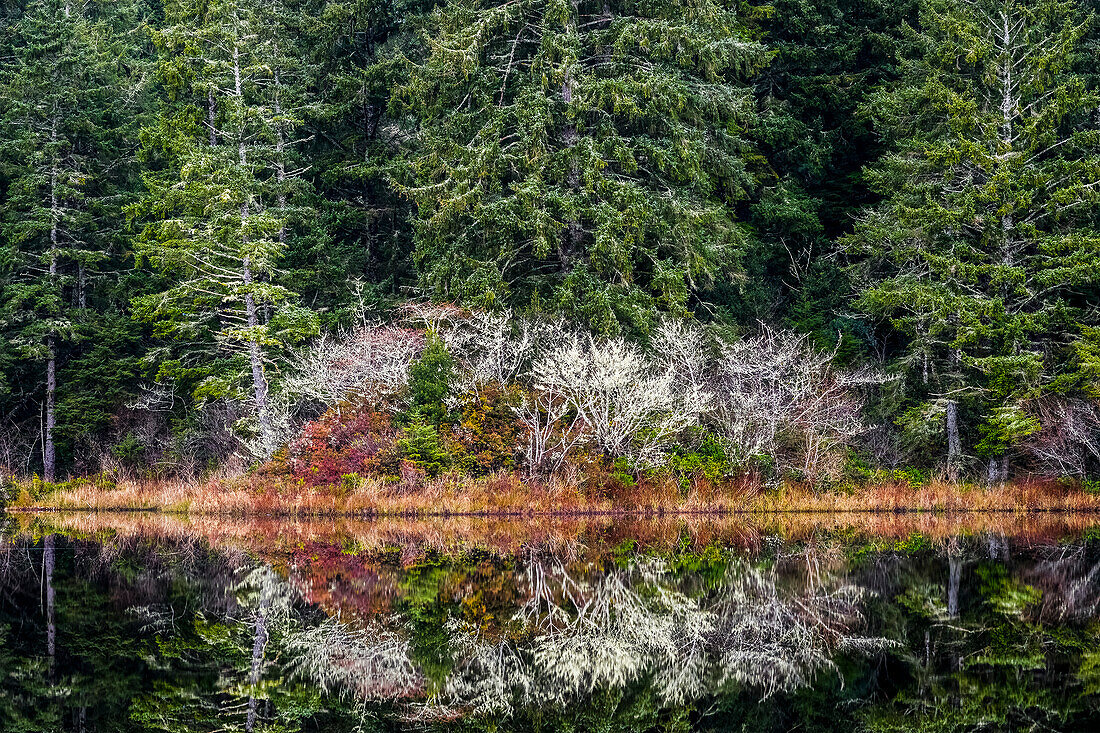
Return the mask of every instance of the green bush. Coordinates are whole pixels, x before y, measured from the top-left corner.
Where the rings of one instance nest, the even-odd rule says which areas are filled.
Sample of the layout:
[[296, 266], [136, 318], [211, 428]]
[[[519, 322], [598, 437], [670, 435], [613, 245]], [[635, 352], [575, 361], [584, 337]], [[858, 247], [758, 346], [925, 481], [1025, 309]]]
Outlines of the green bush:
[[732, 467], [729, 457], [718, 439], [712, 436], [706, 436], [696, 448], [690, 449], [678, 447], [668, 458], [668, 468], [683, 480], [695, 476], [706, 478], [711, 481], [716, 481], [732, 472]]
[[397, 444], [403, 457], [430, 476], [436, 476], [444, 469], [450, 466], [451, 460], [450, 456], [441, 443], [438, 431], [434, 426], [426, 423], [421, 419], [415, 418], [406, 429], [403, 437], [398, 440]]
[[433, 333], [429, 333], [426, 347], [420, 358], [411, 364], [409, 374], [408, 396], [409, 404], [408, 416], [414, 421], [419, 419], [438, 428], [444, 424], [454, 422], [444, 403], [450, 391], [455, 375], [455, 363], [441, 339]]
[[110, 448], [111, 454], [123, 464], [129, 466], [134, 466], [140, 464], [144, 456], [146, 446], [132, 433], [127, 433], [121, 440]]

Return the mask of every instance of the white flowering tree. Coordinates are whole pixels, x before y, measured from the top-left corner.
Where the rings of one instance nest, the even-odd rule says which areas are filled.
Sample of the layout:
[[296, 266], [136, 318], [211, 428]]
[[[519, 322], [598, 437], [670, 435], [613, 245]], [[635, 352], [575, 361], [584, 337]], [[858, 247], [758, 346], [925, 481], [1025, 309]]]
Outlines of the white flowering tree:
[[511, 310], [494, 313], [475, 311], [467, 318], [450, 320], [443, 325], [441, 335], [449, 353], [459, 361], [458, 387], [464, 391], [476, 390], [478, 386], [491, 383], [506, 384], [513, 382], [528, 368], [538, 346], [537, 327], [529, 320], [515, 317]]
[[364, 327], [344, 336], [325, 334], [310, 346], [296, 355], [286, 387], [288, 394], [299, 398], [314, 400], [324, 405], [334, 405], [351, 395], [369, 390], [384, 394], [396, 393], [408, 383], [410, 365], [424, 347], [424, 336], [416, 330], [378, 324]]

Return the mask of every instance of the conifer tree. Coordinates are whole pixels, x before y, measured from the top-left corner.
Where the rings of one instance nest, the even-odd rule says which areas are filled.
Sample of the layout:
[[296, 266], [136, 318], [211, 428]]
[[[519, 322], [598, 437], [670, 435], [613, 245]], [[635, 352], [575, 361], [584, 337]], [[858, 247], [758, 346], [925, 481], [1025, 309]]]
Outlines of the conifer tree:
[[458, 0], [433, 11], [424, 24], [425, 55], [410, 67], [408, 80], [395, 92], [396, 110], [409, 113], [416, 124], [403, 191], [417, 203], [415, 260], [424, 286], [437, 296], [493, 308], [507, 304], [560, 310], [602, 332], [647, 331], [656, 309], [682, 313], [711, 280], [735, 272], [742, 239], [732, 208], [752, 185], [744, 128], [752, 122], [753, 106], [748, 80], [766, 61], [766, 52], [736, 3], [724, 1], [641, 3], [630, 0], [520, 0], [516, 2]]
[[1084, 294], [1100, 279], [1100, 239], [1094, 225], [1100, 176], [1100, 140], [1095, 113], [1100, 101], [1081, 71], [1089, 62], [1081, 45], [1094, 15], [1077, 0], [930, 0], [922, 9], [919, 29], [913, 31], [900, 85], [880, 90], [865, 107], [883, 136], [894, 141], [894, 150], [868, 172], [871, 185], [884, 200], [863, 217], [848, 244], [865, 256], [858, 269], [866, 286], [856, 302], [905, 339], [898, 361], [915, 379], [929, 406], [939, 409], [945, 420], [948, 464], [957, 470], [969, 421], [976, 454], [987, 460], [990, 480], [1004, 479], [1011, 445], [1040, 427], [1022, 409], [1026, 401], [1046, 392], [1072, 390], [1080, 376], [1073, 373], [1073, 353], [1081, 335], [1081, 321], [1096, 317]]
[[54, 481], [57, 469], [57, 398], [60, 349], [76, 339], [97, 268], [107, 258], [117, 220], [116, 194], [108, 179], [122, 166], [117, 144], [127, 101], [129, 50], [112, 31], [109, 17], [96, 17], [97, 8], [72, 0], [35, 0], [3, 30], [3, 42], [11, 54], [0, 68], [0, 158], [7, 187], [2, 213], [3, 240], [0, 244], [0, 330], [5, 350], [13, 350], [16, 360], [43, 365], [42, 459], [44, 479]]
[[[295, 292], [279, 282], [279, 263], [287, 247], [288, 226], [303, 213], [296, 203], [304, 183], [292, 157], [302, 101], [294, 91], [295, 70], [281, 4], [252, 0], [176, 1], [167, 5], [166, 26], [158, 36], [164, 53], [162, 75], [167, 89], [183, 95], [184, 103], [171, 107], [145, 135], [149, 164], [164, 166], [146, 177], [149, 194], [132, 212], [149, 220], [137, 241], [140, 253], [170, 278], [166, 290], [134, 301], [137, 316], [156, 323], [156, 333], [197, 348], [182, 358], [166, 360], [161, 366], [160, 378], [179, 378], [182, 373], [199, 380], [198, 396], [229, 395], [244, 372], [247, 381], [264, 455], [275, 450], [276, 435], [269, 404], [271, 351], [315, 332], [316, 318], [295, 303]], [[211, 350], [229, 358], [212, 358]]]

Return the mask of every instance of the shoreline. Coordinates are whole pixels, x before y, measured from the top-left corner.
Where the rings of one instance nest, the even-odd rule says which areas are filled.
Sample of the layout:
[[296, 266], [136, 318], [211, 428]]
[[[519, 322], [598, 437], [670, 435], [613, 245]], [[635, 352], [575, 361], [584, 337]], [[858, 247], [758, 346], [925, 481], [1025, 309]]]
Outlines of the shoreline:
[[349, 491], [334, 487], [311, 488], [274, 483], [259, 484], [238, 480], [214, 480], [202, 483], [122, 482], [108, 487], [83, 480], [58, 487], [19, 488], [4, 508], [7, 514], [67, 512], [140, 513], [203, 517], [345, 518], [367, 520], [388, 518], [475, 517], [501, 518], [670, 517], [712, 517], [855, 514], [879, 515], [980, 514], [1100, 514], [1100, 494], [1048, 481], [1030, 481], [991, 486], [934, 482], [921, 486], [892, 483], [851, 487], [847, 490], [816, 490], [792, 483], [769, 489], [730, 485], [683, 492], [664, 486], [641, 485], [614, 495], [589, 495], [577, 488], [520, 482], [515, 476], [498, 476], [478, 480], [433, 482], [413, 489], [371, 483]]
[[188, 481], [169, 479], [118, 479], [101, 474], [51, 485], [37, 480], [7, 482], [5, 508], [9, 513], [59, 511], [143, 512], [195, 516], [347, 517], [360, 519], [434, 517], [622, 517], [713, 516], [856, 513], [881, 514], [1074, 512], [1100, 514], [1100, 492], [1087, 490], [1085, 484], [1032, 477], [991, 485], [930, 480], [920, 483], [896, 479], [817, 486], [790, 481], [769, 485], [746, 474], [717, 482], [698, 478], [684, 483], [662, 476], [623, 483], [531, 479], [514, 472], [499, 472], [476, 478], [457, 473], [398, 481], [348, 475], [341, 484], [309, 486], [303, 482], [258, 472]]
[[428, 552], [459, 554], [469, 551], [488, 551], [505, 556], [536, 548], [600, 547], [613, 551], [627, 546], [675, 551], [686, 543], [695, 548], [713, 545], [759, 549], [770, 535], [796, 541], [829, 542], [831, 538], [857, 538], [899, 549], [923, 547], [928, 542], [952, 542], [961, 537], [985, 534], [1046, 542], [1089, 536], [1100, 537], [1100, 516], [1095, 512], [915, 512], [901, 513], [863, 512], [739, 514], [683, 514], [673, 515], [609, 514], [578, 516], [511, 516], [355, 517], [195, 516], [154, 512], [23, 511], [8, 515], [8, 529], [38, 537], [55, 532], [75, 537], [124, 539], [159, 537], [169, 539], [203, 538], [212, 546], [241, 548], [268, 554], [322, 551], [339, 547], [339, 555], [363, 556], [364, 551], [381, 561], [394, 561], [393, 548], [400, 548], [401, 563], [414, 562]]

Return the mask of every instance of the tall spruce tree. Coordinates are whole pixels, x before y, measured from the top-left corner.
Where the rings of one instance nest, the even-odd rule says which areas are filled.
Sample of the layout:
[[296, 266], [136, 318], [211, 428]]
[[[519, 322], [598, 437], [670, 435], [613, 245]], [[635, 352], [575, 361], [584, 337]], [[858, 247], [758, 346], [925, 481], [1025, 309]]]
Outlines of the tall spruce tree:
[[735, 1], [640, 3], [633, 0], [457, 0], [432, 12], [424, 26], [425, 55], [410, 66], [408, 81], [395, 92], [396, 110], [408, 112], [416, 124], [407, 177], [400, 188], [417, 203], [415, 260], [424, 286], [437, 296], [487, 307], [509, 305], [559, 310], [603, 332], [647, 330], [657, 309], [683, 313], [711, 279], [736, 272], [742, 239], [732, 208], [753, 184], [744, 130], [754, 116], [749, 78], [766, 63], [767, 54]]
[[310, 79], [311, 108], [306, 124], [314, 135], [303, 151], [310, 157], [312, 176], [318, 195], [318, 215], [325, 225], [327, 237], [299, 238], [288, 253], [287, 268], [306, 297], [328, 312], [331, 320], [346, 321], [351, 310], [392, 300], [404, 287], [416, 284], [412, 259], [411, 202], [391, 187], [389, 179], [405, 138], [386, 109], [393, 88], [405, 78], [403, 64], [394, 61], [417, 48], [416, 19], [431, 0], [324, 0], [301, 14], [302, 64]]
[[197, 380], [199, 396], [230, 396], [242, 377], [247, 381], [263, 453], [269, 455], [275, 448], [276, 435], [269, 404], [271, 351], [316, 332], [316, 317], [296, 304], [295, 292], [279, 281], [279, 264], [287, 247], [288, 226], [304, 213], [298, 203], [304, 183], [300, 167], [292, 163], [302, 101], [294, 89], [297, 69], [286, 29], [285, 4], [256, 0], [172, 1], [166, 7], [166, 25], [157, 38], [163, 50], [162, 77], [167, 91], [180, 97], [145, 134], [146, 154], [150, 166], [162, 166], [145, 176], [149, 195], [131, 212], [148, 220], [137, 241], [138, 252], [169, 277], [166, 290], [135, 300], [135, 314], [156, 324], [155, 333], [183, 343], [185, 353], [162, 362], [159, 378]]
[[857, 299], [859, 306], [904, 339], [898, 362], [915, 378], [918, 393], [944, 415], [948, 465], [955, 471], [963, 455], [965, 434], [973, 435], [973, 452], [987, 461], [989, 480], [1004, 479], [1012, 444], [1040, 427], [1023, 409], [1026, 402], [1049, 390], [1072, 390], [1079, 380], [1072, 367], [1083, 320], [1096, 316], [1085, 295], [1100, 279], [1100, 238], [1095, 227], [1097, 194], [1100, 187], [1100, 138], [1095, 114], [1100, 100], [1081, 72], [1092, 61], [1084, 55], [1082, 42], [1094, 14], [1077, 0], [931, 0], [923, 7], [899, 85], [880, 90], [865, 107], [883, 136], [894, 141], [894, 151], [868, 171], [869, 181], [884, 200], [863, 217], [848, 244], [866, 256], [858, 269], [865, 287]]
[[58, 392], [59, 368], [63, 348], [78, 339], [93, 285], [102, 279], [97, 271], [109, 254], [119, 227], [118, 195], [113, 180], [124, 166], [119, 137], [133, 111], [126, 108], [133, 96], [128, 78], [132, 50], [112, 28], [112, 14], [125, 13], [127, 8], [87, 6], [74, 0], [35, 0], [3, 27], [2, 41], [7, 50], [0, 72], [0, 163], [7, 190], [2, 205], [2, 242], [0, 246], [0, 351], [26, 365], [42, 365], [42, 461], [44, 479], [54, 481], [57, 471]]

